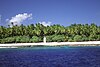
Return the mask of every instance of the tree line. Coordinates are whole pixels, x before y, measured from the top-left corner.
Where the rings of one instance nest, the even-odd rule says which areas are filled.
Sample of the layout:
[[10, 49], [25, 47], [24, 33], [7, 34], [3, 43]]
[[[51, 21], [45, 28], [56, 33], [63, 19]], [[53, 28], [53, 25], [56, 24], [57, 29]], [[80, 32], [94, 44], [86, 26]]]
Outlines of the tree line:
[[65, 26], [67, 27], [57, 24], [52, 25], [48, 26], [45, 26], [39, 23], [35, 24], [31, 24], [26, 26], [22, 24], [23, 25], [18, 26], [16, 25], [14, 26], [12, 22], [12, 26], [13, 25], [11, 28], [8, 24], [9, 27], [0, 26], [0, 43], [25, 43], [42, 42], [43, 40], [43, 36], [46, 36], [47, 40], [47, 42], [69, 42], [84, 41], [100, 41], [100, 26], [97, 26], [97, 25], [93, 23], [89, 25], [90, 24], [72, 24], [69, 26]]

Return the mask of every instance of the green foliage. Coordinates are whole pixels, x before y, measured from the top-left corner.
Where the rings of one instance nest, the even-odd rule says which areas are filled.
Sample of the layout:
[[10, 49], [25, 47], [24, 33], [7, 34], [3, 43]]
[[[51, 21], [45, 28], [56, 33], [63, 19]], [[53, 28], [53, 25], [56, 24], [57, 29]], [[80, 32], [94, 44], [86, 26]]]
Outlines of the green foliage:
[[65, 36], [63, 35], [56, 35], [51, 39], [55, 42], [63, 42], [65, 38]]
[[28, 43], [30, 39], [28, 36], [21, 36], [19, 40], [20, 40], [21, 43]]
[[47, 42], [60, 42], [64, 41], [65, 37], [64, 35], [53, 35], [49, 36], [46, 36], [47, 40]]
[[11, 37], [7, 37], [9, 38], [0, 39], [0, 43], [14, 43], [15, 42], [15, 38]]
[[97, 39], [99, 42], [100, 38], [100, 35], [97, 35]]
[[41, 37], [33, 36], [30, 40], [30, 42], [41, 42], [42, 41]]
[[90, 39], [84, 35], [82, 35], [82, 41], [88, 41]]
[[46, 27], [39, 23], [35, 25], [33, 24], [26, 26], [22, 25], [18, 26], [17, 25], [15, 26], [6, 28], [7, 27], [0, 26], [0, 43], [20, 43], [35, 42], [39, 42], [43, 41], [43, 36], [46, 36], [47, 40], [47, 42], [52, 42], [57, 41], [55, 42], [68, 41], [96, 41], [94, 40], [100, 41], [100, 26], [98, 26], [93, 23], [89, 25], [87, 24], [81, 25], [83, 24], [73, 24], [67, 27], [62, 26], [58, 24], [56, 24], [49, 26]]
[[49, 36], [46, 36], [46, 41], [49, 42], [53, 42], [52, 37], [53, 39], [53, 35]]
[[68, 41], [69, 42], [73, 42], [73, 39], [69, 38]]
[[82, 41], [82, 36], [78, 35], [75, 35], [74, 39], [75, 43], [77, 41]]

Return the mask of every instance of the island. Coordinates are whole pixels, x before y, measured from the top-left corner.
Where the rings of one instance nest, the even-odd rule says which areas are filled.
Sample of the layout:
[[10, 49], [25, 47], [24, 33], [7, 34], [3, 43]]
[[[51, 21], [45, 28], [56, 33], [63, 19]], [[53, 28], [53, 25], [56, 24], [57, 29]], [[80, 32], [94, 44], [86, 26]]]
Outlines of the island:
[[57, 24], [56, 24], [48, 26], [44, 26], [44, 25], [39, 23], [35, 24], [28, 25], [26, 26], [22, 24], [23, 25], [17, 26], [19, 25], [14, 25], [12, 21], [11, 26], [9, 24], [8, 27], [0, 26], [0, 45], [1, 49], [3, 47], [13, 47], [26, 46], [30, 47], [35, 46], [60, 46], [64, 45], [69, 46], [99, 46], [100, 44], [100, 26], [97, 26], [97, 25], [93, 23], [89, 25], [90, 24], [72, 24], [69, 26], [65, 26], [67, 27]]

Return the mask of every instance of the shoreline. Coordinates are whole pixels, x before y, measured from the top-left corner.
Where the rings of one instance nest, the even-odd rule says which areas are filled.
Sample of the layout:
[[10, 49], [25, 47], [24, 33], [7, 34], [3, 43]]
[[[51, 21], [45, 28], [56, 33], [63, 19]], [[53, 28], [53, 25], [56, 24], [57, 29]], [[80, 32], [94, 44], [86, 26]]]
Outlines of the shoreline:
[[29, 46], [31, 47], [34, 46], [32, 47], [36, 46], [38, 47], [39, 46], [100, 46], [100, 41], [87, 41], [83, 42], [49, 42], [43, 43], [45, 42], [35, 43], [14, 43], [4, 44], [0, 44], [0, 48], [13, 48], [24, 47], [27, 46], [25, 47]]

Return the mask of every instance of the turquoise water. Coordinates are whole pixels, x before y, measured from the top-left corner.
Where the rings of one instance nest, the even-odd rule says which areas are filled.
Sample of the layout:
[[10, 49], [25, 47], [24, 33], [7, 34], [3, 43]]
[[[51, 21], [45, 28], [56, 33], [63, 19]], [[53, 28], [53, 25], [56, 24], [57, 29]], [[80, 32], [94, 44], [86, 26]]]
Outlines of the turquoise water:
[[0, 67], [100, 67], [100, 47], [73, 47], [63, 46], [61, 47], [42, 47], [26, 48], [12, 48], [0, 49]]

